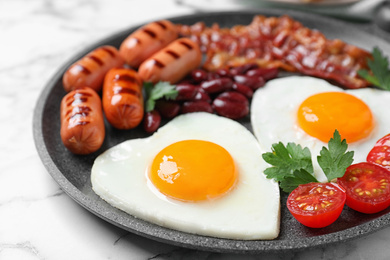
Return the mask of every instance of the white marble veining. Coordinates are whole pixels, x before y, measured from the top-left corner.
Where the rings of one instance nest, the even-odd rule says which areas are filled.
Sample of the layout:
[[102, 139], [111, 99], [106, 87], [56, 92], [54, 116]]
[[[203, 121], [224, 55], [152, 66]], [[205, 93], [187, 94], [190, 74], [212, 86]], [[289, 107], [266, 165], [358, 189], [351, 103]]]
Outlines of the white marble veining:
[[[62, 65], [77, 52], [96, 41], [130, 26], [165, 17], [195, 13], [196, 9], [180, 1], [166, 0], [146, 0], [142, 1], [128, 0], [0, 0], [0, 137], [0, 226], [0, 259], [96, 259], [272, 259], [388, 259], [390, 255], [390, 228], [386, 228], [371, 235], [334, 246], [314, 249], [296, 253], [249, 255], [230, 255], [190, 250], [153, 241], [127, 232], [103, 221], [80, 206], [65, 194], [47, 172], [39, 158], [35, 148], [32, 132], [32, 120], [35, 103], [46, 83]], [[238, 3], [230, 3], [218, 6], [219, 9], [238, 8]]]

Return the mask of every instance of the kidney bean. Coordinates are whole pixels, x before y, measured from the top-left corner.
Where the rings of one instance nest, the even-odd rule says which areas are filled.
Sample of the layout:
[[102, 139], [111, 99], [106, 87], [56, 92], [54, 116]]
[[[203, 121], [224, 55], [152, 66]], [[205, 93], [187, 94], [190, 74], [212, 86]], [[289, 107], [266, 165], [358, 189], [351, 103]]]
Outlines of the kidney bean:
[[269, 80], [277, 77], [279, 72], [280, 71], [276, 68], [259, 68], [255, 69], [252, 69], [247, 71], [246, 74], [248, 76], [260, 76], [265, 80]]
[[152, 110], [152, 111], [145, 113], [144, 119], [143, 122], [143, 128], [146, 132], [151, 133], [156, 131], [159, 127], [161, 123], [161, 117], [158, 111], [156, 110]]
[[231, 77], [230, 71], [227, 69], [218, 69], [214, 72], [220, 77]]
[[222, 93], [216, 97], [213, 102], [212, 106], [216, 113], [222, 116], [233, 119], [239, 119], [245, 117], [249, 112], [249, 101], [245, 96], [240, 93], [232, 91]]
[[260, 76], [252, 76], [240, 75], [236, 75], [235, 77], [234, 75], [234, 80], [237, 84], [238, 83], [245, 85], [249, 87], [253, 90], [255, 90], [265, 85], [265, 80]]
[[194, 101], [198, 100], [199, 101], [205, 101], [209, 103], [211, 102], [211, 99], [208, 93], [202, 88], [197, 88], [197, 92], [194, 98], [193, 99]]
[[207, 80], [211, 80], [221, 78], [220, 75], [217, 74], [213, 72], [209, 72], [208, 75]]
[[184, 113], [199, 112], [206, 112], [213, 113], [213, 110], [211, 104], [206, 101], [187, 101], [183, 103], [181, 109], [181, 113], [186, 114]]
[[214, 79], [205, 81], [200, 84], [200, 87], [204, 89], [207, 93], [216, 93], [231, 89], [233, 82], [230, 78], [217, 78], [219, 79]]
[[165, 118], [169, 118], [169, 119], [174, 117], [178, 114], [180, 110], [180, 106], [177, 102], [164, 100], [158, 100], [155, 105], [156, 109], [160, 114], [161, 116]]
[[235, 82], [234, 84], [233, 82], [232, 89], [244, 95], [248, 98], [252, 98], [253, 94], [253, 90], [249, 87], [245, 85], [238, 83]]
[[208, 79], [208, 72], [205, 71], [201, 69], [196, 69], [191, 72], [191, 77], [194, 81], [199, 83], [200, 82], [204, 81]]
[[194, 85], [187, 83], [178, 83], [175, 88], [178, 92], [178, 94], [176, 98], [176, 100], [192, 100], [195, 96], [197, 92], [197, 87], [194, 86]]
[[229, 70], [231, 75], [235, 76], [236, 75], [240, 75], [244, 74], [249, 70], [253, 69], [258, 68], [258, 65], [254, 63], [248, 63], [250, 64], [245, 64], [240, 66], [234, 67]]

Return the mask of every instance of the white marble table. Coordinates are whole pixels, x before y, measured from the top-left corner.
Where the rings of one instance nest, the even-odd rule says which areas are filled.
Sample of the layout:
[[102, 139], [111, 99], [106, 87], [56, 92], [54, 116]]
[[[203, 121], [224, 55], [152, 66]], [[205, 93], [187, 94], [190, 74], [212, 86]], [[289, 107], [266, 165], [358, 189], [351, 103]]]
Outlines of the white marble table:
[[[0, 186], [0, 259], [180, 259], [184, 258], [193, 259], [296, 259], [388, 259], [390, 255], [390, 227], [373, 234], [334, 246], [294, 253], [251, 255], [228, 255], [190, 250], [157, 242], [126, 232], [94, 216], [71, 199], [63, 192], [45, 169], [35, 149], [32, 132], [33, 109], [41, 91], [47, 82], [62, 64], [87, 45], [130, 26], [165, 17], [195, 13], [197, 8], [171, 1], [147, 0], [141, 1], [119, 0], [106, 1], [102, 0], [0, 0]], [[233, 8], [233, 4], [219, 7]]]

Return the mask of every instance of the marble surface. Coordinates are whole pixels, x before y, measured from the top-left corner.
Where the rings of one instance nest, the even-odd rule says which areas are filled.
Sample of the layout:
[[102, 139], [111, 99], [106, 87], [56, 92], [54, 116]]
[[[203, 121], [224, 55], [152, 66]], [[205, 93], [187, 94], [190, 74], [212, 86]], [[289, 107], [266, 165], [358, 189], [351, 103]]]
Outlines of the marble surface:
[[[130, 26], [165, 17], [195, 13], [201, 9], [183, 1], [157, 0], [132, 1], [128, 0], [33, 0], [0, 0], [0, 137], [0, 246], [0, 259], [187, 259], [387, 259], [390, 254], [390, 228], [386, 228], [373, 234], [337, 245], [298, 252], [275, 254], [245, 255], [223, 254], [186, 249], [157, 242], [129, 233], [110, 224], [89, 213], [66, 195], [52, 178], [44, 167], [36, 151], [33, 139], [32, 128], [33, 110], [42, 89], [56, 71], [77, 52], [92, 43]], [[235, 9], [239, 8], [239, 4], [232, 2], [216, 6], [208, 5], [216, 10]]]

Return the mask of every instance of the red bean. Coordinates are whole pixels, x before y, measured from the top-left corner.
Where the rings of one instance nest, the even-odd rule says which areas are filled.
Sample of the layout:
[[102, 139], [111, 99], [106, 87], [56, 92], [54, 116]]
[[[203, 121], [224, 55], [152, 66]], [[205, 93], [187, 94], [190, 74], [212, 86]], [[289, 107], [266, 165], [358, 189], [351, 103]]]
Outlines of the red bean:
[[208, 75], [207, 80], [211, 80], [221, 78], [220, 75], [217, 74], [213, 72], [209, 72]]
[[194, 98], [193, 99], [194, 101], [198, 100], [199, 101], [205, 101], [209, 103], [211, 102], [211, 99], [208, 93], [202, 88], [197, 88], [197, 92]]
[[231, 75], [229, 70], [227, 69], [217, 69], [215, 73], [220, 77], [230, 77], [233, 75]]
[[180, 106], [177, 102], [164, 100], [157, 100], [155, 105], [156, 109], [160, 114], [162, 117], [167, 118], [169, 119], [174, 117], [178, 114], [180, 110]]
[[156, 131], [159, 127], [161, 123], [161, 117], [158, 111], [154, 110], [151, 111], [146, 113], [145, 114], [143, 124], [143, 128], [146, 132], [151, 133]]
[[230, 74], [234, 76], [236, 75], [240, 75], [244, 74], [249, 70], [253, 69], [258, 68], [258, 65], [254, 63], [249, 63], [251, 64], [245, 64], [240, 66], [234, 67], [230, 69]]
[[176, 89], [178, 92], [178, 96], [177, 94], [176, 100], [192, 100], [195, 96], [197, 92], [197, 87], [194, 86], [194, 85], [187, 83], [180, 83], [176, 85]]
[[183, 103], [181, 109], [181, 113], [186, 114], [184, 113], [199, 112], [206, 112], [213, 113], [213, 110], [211, 104], [206, 101], [187, 101]]
[[231, 89], [233, 82], [230, 78], [217, 78], [219, 79], [214, 79], [205, 81], [200, 84], [200, 87], [204, 89], [207, 93], [216, 93]]
[[279, 70], [276, 68], [259, 68], [255, 69], [252, 69], [247, 71], [246, 74], [248, 76], [260, 76], [265, 80], [269, 80], [277, 77], [278, 75]]
[[245, 85], [238, 83], [235, 82], [234, 84], [233, 82], [232, 89], [244, 95], [248, 98], [252, 98], [253, 94], [253, 90], [249, 87]]
[[201, 69], [196, 69], [191, 72], [191, 77], [194, 81], [199, 83], [200, 82], [207, 80], [208, 76], [208, 73], [205, 71]]
[[225, 92], [220, 94], [213, 102], [213, 109], [220, 115], [228, 118], [235, 119], [239, 119], [245, 117], [249, 112], [249, 103], [246, 97], [238, 92], [231, 91], [229, 92]]
[[251, 76], [241, 75], [237, 75], [235, 76], [234, 77], [234, 81], [237, 83], [243, 84], [249, 87], [254, 90], [255, 90], [265, 85], [265, 80], [260, 76]]

